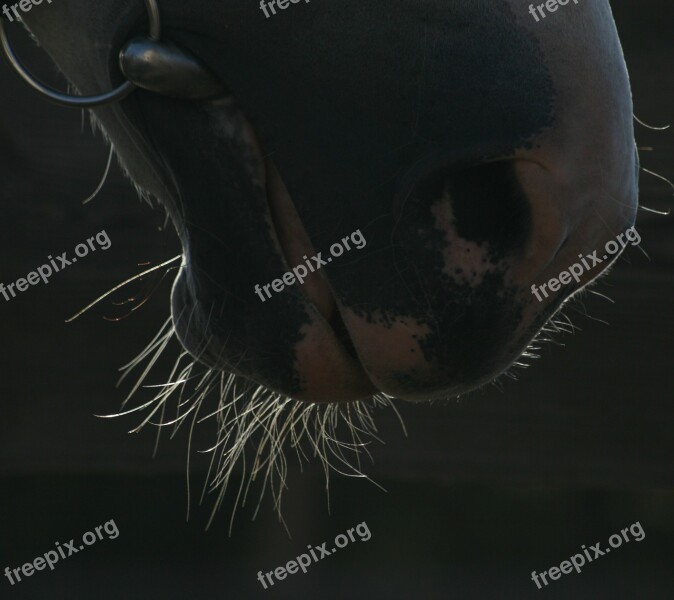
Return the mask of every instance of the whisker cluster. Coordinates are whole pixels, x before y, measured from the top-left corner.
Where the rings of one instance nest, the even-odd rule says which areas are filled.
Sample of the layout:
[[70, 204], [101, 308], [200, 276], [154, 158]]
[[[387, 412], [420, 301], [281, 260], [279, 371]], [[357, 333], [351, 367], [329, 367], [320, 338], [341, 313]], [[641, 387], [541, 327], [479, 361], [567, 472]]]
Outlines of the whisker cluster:
[[[200, 500], [212, 494], [215, 499], [208, 527], [221, 507], [234, 473], [242, 473], [230, 521], [230, 532], [237, 507], [245, 505], [254, 482], [258, 482], [260, 487], [254, 519], [267, 492], [271, 492], [275, 511], [282, 522], [282, 497], [288, 473], [287, 450], [294, 451], [300, 467], [314, 457], [320, 459], [326, 478], [326, 491], [329, 495], [330, 472], [335, 472], [345, 476], [369, 479], [362, 471], [362, 456], [372, 459], [368, 446], [374, 440], [380, 441], [374, 419], [375, 410], [391, 406], [405, 428], [390, 396], [379, 394], [366, 401], [330, 404], [303, 402], [269, 390], [238, 375], [207, 367], [183, 350], [179, 354], [166, 383], [158, 385], [143, 385], [169, 344], [177, 338], [170, 317], [142, 352], [121, 369], [120, 383], [136, 369], [141, 372], [122, 406], [122, 411], [107, 417], [116, 417], [143, 412], [143, 419], [131, 432], [138, 432], [148, 424], [158, 427], [157, 442], [163, 428], [170, 427], [173, 436], [184, 423], [189, 422], [188, 461], [188, 516], [189, 512], [189, 464], [194, 428], [208, 421], [216, 425], [216, 442], [200, 452], [210, 454], [210, 461]], [[128, 404], [140, 388], [156, 390], [151, 399], [128, 409]]]

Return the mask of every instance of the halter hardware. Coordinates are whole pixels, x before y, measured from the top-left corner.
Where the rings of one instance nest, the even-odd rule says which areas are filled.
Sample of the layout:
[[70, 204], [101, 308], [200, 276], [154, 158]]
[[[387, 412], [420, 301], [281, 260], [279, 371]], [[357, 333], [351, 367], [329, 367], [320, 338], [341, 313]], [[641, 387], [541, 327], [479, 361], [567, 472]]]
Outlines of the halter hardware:
[[119, 56], [120, 68], [126, 79], [124, 83], [109, 92], [90, 96], [74, 96], [60, 92], [49, 87], [35, 79], [22, 64], [10, 44], [6, 32], [4, 19], [0, 17], [0, 41], [6, 57], [13, 68], [24, 81], [45, 98], [62, 106], [76, 108], [92, 108], [109, 104], [122, 100], [138, 87], [169, 97], [187, 99], [213, 99], [227, 95], [227, 90], [220, 80], [195, 56], [171, 42], [161, 42], [161, 19], [157, 0], [144, 0], [149, 20], [149, 37], [130, 40], [121, 50]]

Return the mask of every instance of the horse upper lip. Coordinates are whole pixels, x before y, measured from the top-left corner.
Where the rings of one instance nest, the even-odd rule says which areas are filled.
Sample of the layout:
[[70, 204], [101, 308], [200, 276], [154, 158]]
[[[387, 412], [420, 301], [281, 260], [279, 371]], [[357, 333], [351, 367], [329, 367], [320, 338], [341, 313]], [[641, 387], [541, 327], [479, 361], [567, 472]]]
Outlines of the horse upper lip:
[[299, 221], [292, 226], [285, 213], [275, 224], [270, 218], [266, 153], [236, 102], [231, 98], [205, 102], [181, 102], [140, 91], [119, 107], [116, 120], [133, 139], [121, 139], [125, 162], [133, 170], [134, 179], [160, 199], [172, 218], [183, 247], [184, 261], [172, 291], [172, 311], [174, 328], [182, 345], [195, 358], [212, 368], [232, 371], [268, 388], [300, 400], [331, 401], [360, 399], [377, 392], [355, 354], [337, 313], [336, 302], [322, 271], [301, 286], [293, 286], [263, 303], [255, 294], [254, 285], [269, 283], [311, 255], [317, 254], [307, 237], [305, 244], [280, 243], [277, 232], [284, 229], [290, 242], [307, 234]]

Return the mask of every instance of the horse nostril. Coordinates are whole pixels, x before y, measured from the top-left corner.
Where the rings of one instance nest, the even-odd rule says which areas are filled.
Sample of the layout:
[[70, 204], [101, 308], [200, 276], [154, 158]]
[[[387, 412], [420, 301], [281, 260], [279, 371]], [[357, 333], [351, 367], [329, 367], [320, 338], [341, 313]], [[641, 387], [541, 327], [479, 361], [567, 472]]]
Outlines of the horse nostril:
[[451, 175], [447, 180], [446, 188], [451, 202], [456, 232], [461, 238], [479, 243], [488, 243], [493, 258], [502, 258], [512, 254], [523, 252], [530, 237], [532, 224], [531, 207], [516, 177], [514, 164], [510, 161], [498, 161], [472, 167]]
[[405, 218], [412, 218], [412, 211], [420, 212], [429, 211], [434, 213], [437, 226], [453, 239], [457, 239], [485, 248], [491, 262], [495, 263], [512, 255], [521, 255], [525, 253], [533, 231], [532, 205], [517, 177], [515, 160], [499, 160], [460, 168], [441, 168], [417, 180], [410, 195], [414, 202], [405, 204]]

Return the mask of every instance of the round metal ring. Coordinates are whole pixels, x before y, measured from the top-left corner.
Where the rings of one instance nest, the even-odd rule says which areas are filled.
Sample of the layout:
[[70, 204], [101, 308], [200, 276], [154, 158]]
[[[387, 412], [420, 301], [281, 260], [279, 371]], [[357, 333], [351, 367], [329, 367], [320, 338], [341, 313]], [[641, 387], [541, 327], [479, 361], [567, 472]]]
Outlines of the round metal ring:
[[[37, 81], [22, 65], [10, 44], [6, 34], [4, 18], [0, 18], [0, 42], [7, 58], [20, 77], [34, 89], [49, 100], [62, 106], [78, 108], [91, 108], [121, 100], [134, 90], [136, 86], [132, 83], [127, 81], [111, 91], [102, 94], [90, 96], [73, 96], [59, 92]], [[155, 41], [160, 40], [161, 30], [160, 14], [157, 0], [144, 0], [149, 19], [150, 40]]]

